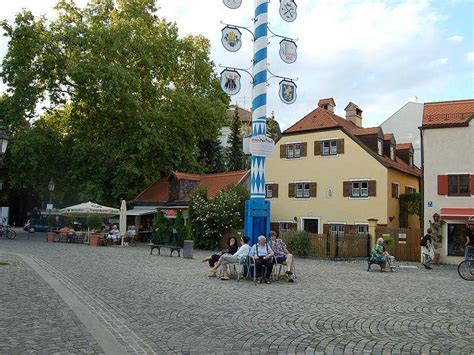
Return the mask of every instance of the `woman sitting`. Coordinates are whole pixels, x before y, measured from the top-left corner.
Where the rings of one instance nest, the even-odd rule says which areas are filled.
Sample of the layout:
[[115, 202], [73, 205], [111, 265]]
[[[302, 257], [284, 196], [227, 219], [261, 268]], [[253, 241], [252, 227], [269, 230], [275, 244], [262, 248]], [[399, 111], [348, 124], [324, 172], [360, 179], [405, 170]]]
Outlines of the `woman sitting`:
[[286, 273], [288, 276], [288, 282], [294, 282], [294, 262], [293, 255], [288, 251], [287, 246], [281, 239], [277, 239], [277, 235], [275, 231], [270, 231], [270, 239], [269, 245], [274, 252], [277, 265], [278, 264], [287, 264], [287, 269]]
[[119, 230], [116, 225], [113, 225], [112, 229], [108, 232], [107, 239], [109, 241], [110, 241], [115, 244], [116, 243], [118, 242], [120, 234]]
[[372, 248], [370, 261], [374, 263], [379, 264], [384, 271], [385, 271], [387, 263], [387, 261], [386, 252], [383, 244], [384, 242], [383, 238], [378, 238], [375, 246]]
[[204, 262], [208, 262], [210, 267], [213, 268], [222, 255], [226, 254], [230, 254], [232, 255], [236, 253], [238, 249], [237, 241], [235, 237], [230, 237], [228, 241], [228, 244], [226, 249], [217, 254], [214, 254], [210, 256], [203, 259], [202, 261]]

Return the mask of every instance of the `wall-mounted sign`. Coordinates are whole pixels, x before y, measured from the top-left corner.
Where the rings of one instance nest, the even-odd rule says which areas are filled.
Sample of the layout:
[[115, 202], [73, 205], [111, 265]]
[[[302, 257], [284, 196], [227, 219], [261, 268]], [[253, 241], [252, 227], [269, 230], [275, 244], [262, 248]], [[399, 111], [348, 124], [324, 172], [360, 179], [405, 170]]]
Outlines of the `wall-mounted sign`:
[[250, 153], [254, 156], [269, 157], [273, 154], [274, 150], [274, 141], [270, 138], [265, 135], [259, 135], [251, 137], [250, 141], [249, 146]]
[[240, 78], [241, 78], [240, 74], [236, 71], [234, 70], [227, 69], [221, 72], [221, 87], [224, 92], [229, 95], [234, 95], [238, 93], [240, 91], [241, 87]]
[[399, 245], [400, 244], [406, 244], [406, 242], [407, 238], [405, 233], [399, 233], [398, 238]]
[[281, 100], [286, 104], [291, 104], [295, 102], [297, 96], [296, 91], [297, 87], [295, 83], [291, 81], [285, 79], [280, 82], [280, 84], [279, 95]]
[[433, 207], [433, 201], [428, 201], [427, 204], [428, 207], [431, 208]]
[[326, 198], [331, 199], [333, 196], [333, 189], [334, 188], [331, 187], [327, 188], [326, 193]]
[[227, 26], [222, 29], [222, 35], [221, 42], [225, 49], [231, 52], [235, 52], [239, 50], [240, 49], [242, 44], [241, 37], [242, 35], [239, 29], [234, 27], [228, 26]]
[[296, 19], [297, 15], [297, 7], [296, 3], [292, 0], [280, 0], [280, 10], [279, 8], [280, 15], [284, 21], [288, 22], [292, 22]]
[[224, 5], [228, 7], [228, 8], [235, 9], [239, 8], [241, 6], [242, 0], [223, 0]]
[[297, 46], [295, 42], [287, 39], [283, 39], [280, 43], [280, 52], [279, 50], [280, 57], [285, 63], [290, 64], [295, 62], [297, 58]]

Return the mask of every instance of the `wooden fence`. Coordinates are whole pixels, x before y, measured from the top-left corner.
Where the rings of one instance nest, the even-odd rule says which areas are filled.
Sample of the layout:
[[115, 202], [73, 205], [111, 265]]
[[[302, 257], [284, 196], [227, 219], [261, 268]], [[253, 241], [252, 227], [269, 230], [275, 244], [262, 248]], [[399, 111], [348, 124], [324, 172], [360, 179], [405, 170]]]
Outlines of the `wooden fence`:
[[[309, 237], [309, 246], [308, 255], [311, 256], [325, 258], [344, 258], [367, 257], [369, 254], [369, 238], [367, 235], [351, 234], [344, 234], [343, 236], [320, 234], [316, 234], [308, 233]], [[288, 237], [288, 233], [282, 232], [280, 237], [285, 241]]]
[[421, 235], [419, 229], [403, 228], [392, 228], [378, 227], [376, 230], [376, 234], [377, 238], [383, 237], [385, 240], [389, 235], [392, 240], [391, 244], [386, 246], [387, 251], [399, 261], [420, 261], [420, 241]]

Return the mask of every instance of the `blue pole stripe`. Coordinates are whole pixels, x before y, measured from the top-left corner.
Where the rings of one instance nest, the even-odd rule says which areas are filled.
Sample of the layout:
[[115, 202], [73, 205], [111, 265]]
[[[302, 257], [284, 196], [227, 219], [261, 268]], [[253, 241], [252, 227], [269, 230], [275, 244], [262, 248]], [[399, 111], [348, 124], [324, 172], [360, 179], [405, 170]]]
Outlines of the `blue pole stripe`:
[[255, 29], [255, 33], [254, 34], [256, 39], [260, 38], [261, 37], [266, 36], [268, 32], [267, 31], [267, 24], [265, 23], [261, 25], [260, 25]]
[[268, 12], [268, 2], [267, 2], [260, 4], [255, 10], [255, 17], [259, 16], [261, 14]]
[[253, 111], [254, 111], [260, 107], [266, 105], [266, 94], [262, 94], [254, 98], [252, 106], [253, 106]]
[[255, 53], [254, 58], [254, 65], [261, 61], [262, 60], [267, 58], [267, 48], [263, 48], [261, 49]]
[[268, 80], [266, 80], [267, 74], [265, 70], [263, 70], [255, 75], [254, 80], [254, 86], [263, 83], [264, 83]]

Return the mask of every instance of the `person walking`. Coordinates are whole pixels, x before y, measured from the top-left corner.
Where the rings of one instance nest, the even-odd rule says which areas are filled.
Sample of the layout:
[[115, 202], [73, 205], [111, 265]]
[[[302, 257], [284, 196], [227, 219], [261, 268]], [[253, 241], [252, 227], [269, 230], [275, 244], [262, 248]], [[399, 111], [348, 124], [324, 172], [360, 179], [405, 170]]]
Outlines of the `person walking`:
[[420, 243], [422, 254], [422, 265], [427, 269], [432, 269], [432, 267], [428, 265], [432, 262], [434, 254], [432, 235], [432, 230], [433, 229], [429, 228], [427, 230], [427, 234], [422, 238]]
[[474, 249], [474, 238], [473, 233], [468, 223], [466, 223], [466, 228], [465, 235], [466, 239], [465, 248], [465, 260], [467, 260], [471, 257], [472, 257]]

